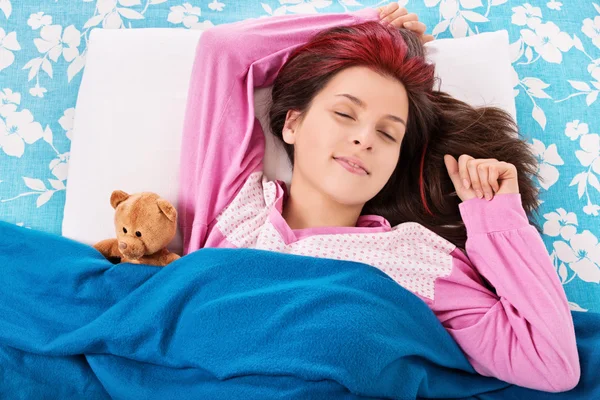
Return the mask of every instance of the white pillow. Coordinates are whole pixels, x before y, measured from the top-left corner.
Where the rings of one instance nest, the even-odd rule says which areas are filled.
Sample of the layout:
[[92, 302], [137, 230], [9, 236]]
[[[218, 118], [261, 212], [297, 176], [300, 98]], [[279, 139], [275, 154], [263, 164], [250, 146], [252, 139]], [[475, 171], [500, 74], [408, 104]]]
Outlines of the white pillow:
[[[95, 29], [91, 32], [85, 68], [76, 104], [62, 232], [64, 236], [90, 245], [115, 235], [113, 222], [114, 212], [109, 201], [111, 192], [117, 188], [128, 192], [153, 191], [177, 206], [180, 146], [189, 80], [200, 31], [169, 28], [147, 28], [126, 30]], [[516, 118], [515, 105], [512, 90], [508, 34], [506, 30], [458, 39], [442, 39], [427, 44], [429, 59], [437, 64], [436, 73], [441, 79], [441, 89], [473, 105], [497, 105]], [[266, 107], [271, 91], [271, 87], [255, 90], [255, 110], [266, 136], [265, 173], [270, 179], [280, 179], [290, 183], [291, 167], [281, 144], [275, 140], [268, 127]], [[179, 231], [169, 249], [181, 254], [182, 239]]]
[[428, 60], [436, 64], [436, 76], [440, 77], [441, 85], [438, 89], [446, 92], [454, 97], [474, 106], [495, 106], [506, 110], [517, 122], [515, 102], [513, 92], [512, 71], [508, 33], [505, 29], [500, 31], [483, 33], [470, 37], [451, 39], [438, 39], [426, 44]]

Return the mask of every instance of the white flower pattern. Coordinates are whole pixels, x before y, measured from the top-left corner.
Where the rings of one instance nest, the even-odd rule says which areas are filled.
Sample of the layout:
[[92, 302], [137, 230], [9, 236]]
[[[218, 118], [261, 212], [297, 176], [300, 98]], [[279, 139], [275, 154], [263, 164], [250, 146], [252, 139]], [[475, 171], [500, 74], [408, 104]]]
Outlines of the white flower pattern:
[[554, 242], [554, 248], [559, 259], [568, 264], [571, 269], [584, 281], [600, 284], [600, 245], [597, 238], [590, 231], [586, 230], [582, 233], [573, 235], [568, 243], [560, 240]]
[[580, 142], [581, 150], [576, 151], [575, 153], [580, 162], [582, 166], [586, 167], [591, 166], [591, 167], [595, 173], [600, 174], [600, 136], [597, 134], [590, 134], [581, 136]]
[[541, 23], [542, 13], [540, 8], [531, 6], [528, 2], [523, 5], [512, 8], [513, 14], [512, 19], [512, 23], [519, 26], [523, 26], [527, 25], [528, 27], [533, 29]]
[[546, 4], [549, 9], [559, 11], [561, 10], [563, 4], [560, 2], [555, 0], [551, 0]]
[[[177, 6], [173, 6], [169, 9], [171, 10], [167, 18], [168, 22], [175, 24], [183, 24], [184, 28], [203, 30], [208, 29], [214, 25], [209, 21], [199, 22], [199, 18], [201, 15], [201, 11], [200, 7], [195, 7], [188, 3], [184, 3], [183, 5]], [[222, 10], [222, 3], [213, 2], [209, 7], [216, 10]]]
[[19, 104], [21, 100], [21, 95], [18, 93], [14, 93], [10, 88], [4, 88], [0, 93], [0, 116], [6, 118], [8, 114], [16, 111]]
[[527, 45], [533, 47], [538, 54], [545, 60], [552, 63], [562, 63], [562, 53], [570, 50], [573, 45], [571, 37], [566, 32], [561, 32], [558, 26], [552, 22], [547, 23], [541, 23], [535, 26], [534, 31], [526, 29], [522, 30], [521, 33], [523, 39]]
[[543, 226], [543, 230], [544, 234], [555, 237], [560, 235], [563, 239], [568, 240], [576, 234], [577, 230], [577, 217], [575, 213], [571, 212], [567, 213], [564, 209], [560, 208], [555, 212], [551, 212], [543, 216], [548, 220]]
[[21, 48], [17, 40], [17, 36], [16, 32], [10, 32], [7, 34], [4, 29], [0, 27], [0, 71], [10, 66], [14, 61], [15, 57], [13, 52], [21, 50]]
[[27, 23], [32, 29], [36, 30], [44, 26], [51, 25], [52, 23], [52, 16], [50, 15], [44, 15], [44, 12], [38, 12], [34, 14], [31, 14], [27, 22]]
[[5, 120], [0, 119], [0, 145], [6, 155], [20, 157], [24, 154], [25, 148], [25, 143], [29, 144], [33, 144], [42, 137], [43, 133], [41, 125], [37, 122], [35, 122], [33, 116], [29, 110], [17, 111], [8, 114]]
[[31, 88], [29, 91], [29, 93], [33, 96], [40, 97], [44, 97], [44, 95], [47, 91], [48, 90], [44, 88], [39, 86], [39, 83], [36, 83], [35, 87]]
[[573, 121], [566, 124], [565, 134], [572, 140], [577, 140], [580, 136], [589, 134], [589, 127], [587, 123], [581, 123], [578, 119]]
[[193, 7], [190, 3], [185, 3], [180, 6], [175, 6], [171, 7], [171, 11], [168, 17], [168, 21], [172, 23], [177, 24], [183, 23], [186, 28], [190, 28], [196, 24], [199, 20], [201, 13], [200, 7]]
[[583, 25], [581, 30], [585, 35], [591, 39], [593, 44], [599, 48], [600, 48], [600, 16], [597, 16], [593, 19], [587, 18], [583, 21]]
[[33, 40], [37, 48], [40, 53], [48, 53], [49, 58], [55, 62], [57, 62], [61, 53], [66, 61], [71, 61], [79, 54], [78, 47], [80, 44], [80, 33], [72, 24], [63, 31], [62, 26], [58, 25], [50, 25], [42, 27], [40, 34], [42, 38]]
[[66, 131], [66, 135], [69, 140], [72, 140], [72, 131], [74, 122], [75, 112], [75, 108], [70, 108], [66, 110], [65, 110], [63, 115], [58, 121], [62, 128]]
[[551, 144], [547, 149], [543, 142], [536, 139], [533, 139], [532, 151], [538, 159], [539, 171], [542, 180], [539, 182], [541, 187], [547, 190], [559, 180], [559, 172], [555, 165], [564, 165], [564, 162], [557, 152], [557, 148], [555, 144]]

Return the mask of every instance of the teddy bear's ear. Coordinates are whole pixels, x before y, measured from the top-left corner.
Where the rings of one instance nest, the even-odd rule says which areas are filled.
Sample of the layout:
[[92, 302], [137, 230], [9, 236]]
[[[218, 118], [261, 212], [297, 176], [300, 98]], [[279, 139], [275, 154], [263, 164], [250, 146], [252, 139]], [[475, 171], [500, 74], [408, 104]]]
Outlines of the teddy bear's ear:
[[167, 200], [160, 198], [157, 199], [157, 204], [160, 209], [167, 217], [170, 221], [176, 221], [177, 217], [177, 211]]
[[115, 210], [119, 204], [127, 199], [130, 195], [125, 192], [120, 190], [116, 190], [112, 192], [110, 200], [111, 205]]

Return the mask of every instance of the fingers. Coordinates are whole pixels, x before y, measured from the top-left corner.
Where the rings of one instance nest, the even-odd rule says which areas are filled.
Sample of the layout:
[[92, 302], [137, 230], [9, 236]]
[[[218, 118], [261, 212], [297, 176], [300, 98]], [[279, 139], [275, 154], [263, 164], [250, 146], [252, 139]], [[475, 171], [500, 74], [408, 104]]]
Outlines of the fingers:
[[413, 13], [410, 14], [406, 14], [392, 20], [391, 25], [397, 29], [404, 28], [409, 30], [415, 33], [420, 36], [422, 43], [426, 43], [435, 39], [432, 35], [424, 35], [427, 30], [427, 26], [422, 22], [418, 20], [418, 16]]
[[[398, 28], [404, 28], [412, 30], [415, 25], [416, 22], [419, 22], [418, 16], [414, 13], [405, 13], [407, 14], [399, 15], [393, 19], [392, 25]], [[410, 23], [412, 24], [407, 24]]]
[[403, 24], [404, 27], [420, 35], [423, 35], [427, 29], [426, 25], [422, 22], [418, 21], [408, 21]]
[[444, 158], [450, 177], [459, 197], [464, 201], [474, 197], [481, 199], [485, 197], [488, 201], [498, 194], [502, 194], [519, 193], [518, 174], [516, 165], [505, 162], [501, 162], [494, 158], [486, 159], [476, 159], [466, 154], [462, 154], [458, 159], [458, 163], [451, 155], [446, 154]]
[[398, 3], [392, 2], [392, 3], [379, 7], [378, 9], [380, 12], [380, 19], [381, 21], [385, 20], [385, 17], [389, 16], [400, 8]]
[[481, 198], [485, 197], [489, 201], [499, 189], [498, 179], [499, 172], [496, 166], [499, 160], [493, 159], [476, 159], [467, 155], [461, 155], [459, 158], [459, 172], [465, 188], [472, 187], [477, 197]]
[[474, 191], [470, 190], [464, 190], [463, 185], [459, 172], [459, 165], [457, 160], [450, 154], [446, 154], [444, 157], [444, 162], [450, 178], [455, 189], [455, 193], [462, 201], [466, 201], [471, 199], [475, 197]]
[[481, 188], [480, 192], [481, 191], [486, 199], [489, 200], [493, 197], [493, 191], [491, 186], [489, 182], [489, 170], [490, 164], [481, 163], [477, 165], [477, 170]]
[[472, 187], [475, 192], [477, 197], [481, 199], [483, 196], [483, 192], [478, 173], [478, 170], [476, 160], [468, 160], [466, 167], [469, 175], [470, 183]]
[[444, 156], [445, 167], [446, 166], [449, 176], [454, 184], [455, 188], [462, 186], [459, 173], [458, 163], [454, 157], [448, 154]]
[[469, 160], [473, 160], [474, 158], [465, 154], [464, 154], [459, 157], [458, 161], [459, 165], [459, 174], [462, 182], [465, 189], [469, 189], [471, 187], [470, 182], [471, 182], [467, 168], [467, 163]]
[[[408, 11], [404, 8], [399, 8], [397, 3], [391, 3], [396, 6], [392, 10], [388, 10], [385, 14], [386, 15], [382, 20], [382, 21], [387, 23], [391, 23], [397, 19], [404, 16], [408, 14]], [[397, 27], [396, 23], [392, 24]]]
[[425, 35], [428, 26], [418, 20], [418, 16], [414, 13], [408, 13], [407, 9], [398, 5], [398, 3], [391, 3], [376, 9], [380, 11], [380, 22], [384, 24], [389, 24], [397, 29], [404, 28], [412, 31], [419, 35], [423, 44], [434, 40], [433, 35]]
[[435, 39], [433, 35], [423, 35], [421, 39], [421, 40], [423, 44], [433, 41]]
[[499, 188], [498, 180], [499, 176], [499, 172], [497, 167], [494, 165], [490, 165], [489, 170], [488, 181], [491, 186], [494, 193], [498, 192]]

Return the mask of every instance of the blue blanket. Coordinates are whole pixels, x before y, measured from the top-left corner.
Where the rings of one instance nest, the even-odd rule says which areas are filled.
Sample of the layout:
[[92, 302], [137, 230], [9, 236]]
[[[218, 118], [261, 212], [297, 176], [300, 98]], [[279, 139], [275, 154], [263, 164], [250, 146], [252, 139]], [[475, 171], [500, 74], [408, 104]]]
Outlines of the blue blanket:
[[164, 268], [129, 264], [113, 265], [89, 246], [55, 235], [0, 222], [0, 398], [39, 399], [79, 398], [92, 399], [189, 399], [312, 399], [400, 398], [559, 399], [600, 398], [600, 383], [597, 379], [600, 356], [600, 314], [574, 313], [583, 373], [579, 386], [568, 393], [551, 394], [527, 389], [476, 374], [454, 341], [425, 304], [376, 268], [360, 263], [295, 256], [248, 249], [204, 249], [188, 255]]

